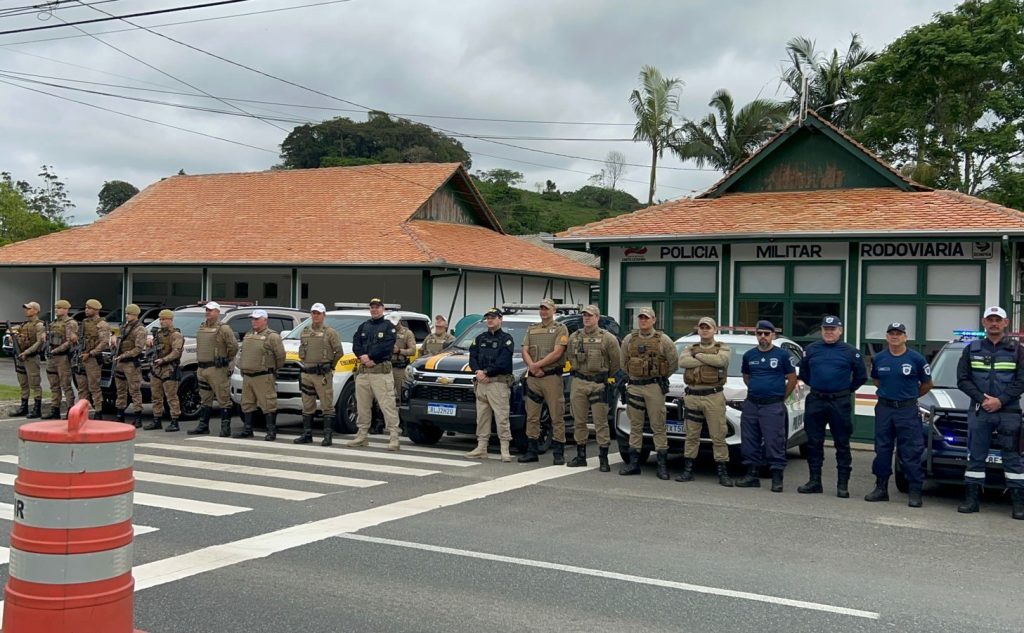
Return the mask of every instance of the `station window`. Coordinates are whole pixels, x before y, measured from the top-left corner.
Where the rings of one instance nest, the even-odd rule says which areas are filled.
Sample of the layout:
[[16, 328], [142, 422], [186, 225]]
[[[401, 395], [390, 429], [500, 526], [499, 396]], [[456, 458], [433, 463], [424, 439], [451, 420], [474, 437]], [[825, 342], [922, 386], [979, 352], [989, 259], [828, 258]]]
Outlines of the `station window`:
[[628, 264], [624, 266], [623, 310], [621, 325], [625, 331], [636, 327], [635, 317], [637, 309], [650, 305], [656, 312], [658, 328], [673, 338], [687, 334], [694, 330], [699, 319], [705, 316], [717, 317], [718, 303], [718, 275], [719, 267], [717, 262], [660, 264]]
[[844, 265], [839, 262], [788, 262], [768, 265], [750, 262], [737, 264], [738, 287], [735, 323], [745, 325], [754, 325], [758, 319], [769, 319], [787, 336], [801, 342], [817, 339], [822, 317], [829, 314], [841, 314], [842, 300], [844, 289]]

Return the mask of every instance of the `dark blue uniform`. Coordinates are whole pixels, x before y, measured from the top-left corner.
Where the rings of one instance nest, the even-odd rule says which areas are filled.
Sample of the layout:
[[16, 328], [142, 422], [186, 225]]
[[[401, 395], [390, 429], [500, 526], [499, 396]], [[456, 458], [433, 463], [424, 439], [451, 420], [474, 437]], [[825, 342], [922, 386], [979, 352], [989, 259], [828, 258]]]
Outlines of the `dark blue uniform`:
[[912, 491], [920, 492], [923, 481], [922, 461], [924, 445], [918, 401], [920, 386], [931, 382], [930, 368], [924, 357], [915, 351], [909, 349], [896, 357], [887, 349], [873, 356], [871, 378], [878, 381], [878, 400], [875, 407], [875, 458], [872, 465], [872, 472], [878, 478], [887, 479], [891, 476], [894, 444], [897, 443], [900, 465]]
[[812, 473], [820, 473], [824, 460], [825, 427], [829, 426], [835, 447], [838, 476], [840, 480], [847, 480], [852, 470], [852, 458], [850, 450], [850, 439], [852, 432], [852, 394], [867, 381], [867, 372], [861, 355], [855, 347], [841, 341], [831, 344], [816, 340], [805, 348], [803, 358], [800, 364], [800, 379], [812, 389], [806, 401], [805, 416], [805, 429], [807, 434], [808, 466]]
[[483, 370], [488, 377], [492, 377], [512, 374], [514, 341], [513, 336], [499, 328], [493, 332], [486, 331], [478, 335], [470, 347], [470, 367], [473, 372]]
[[743, 355], [741, 373], [748, 378], [748, 389], [741, 413], [741, 446], [744, 466], [759, 467], [767, 463], [772, 471], [781, 471], [785, 469], [787, 433], [785, 399], [787, 381], [786, 377], [795, 372], [789, 352], [773, 346], [770, 351], [763, 352], [756, 348], [749, 350]]
[[382, 316], [378, 319], [369, 319], [360, 325], [353, 337], [353, 353], [358, 358], [365, 354], [377, 364], [389, 362], [397, 339], [395, 326]]

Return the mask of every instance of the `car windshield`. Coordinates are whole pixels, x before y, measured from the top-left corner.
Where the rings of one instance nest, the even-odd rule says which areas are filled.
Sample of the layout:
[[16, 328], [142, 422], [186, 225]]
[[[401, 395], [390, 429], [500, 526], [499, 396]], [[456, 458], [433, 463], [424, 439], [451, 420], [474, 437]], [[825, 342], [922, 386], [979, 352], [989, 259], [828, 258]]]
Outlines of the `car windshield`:
[[[728, 377], [741, 377], [742, 357], [746, 352], [755, 347], [753, 344], [737, 343], [729, 343], [729, 347], [731, 351], [728, 373]], [[682, 350], [693, 342], [676, 342], [677, 352], [681, 353]], [[683, 369], [678, 369], [676, 373], [682, 373]]]
[[[176, 312], [174, 319], [174, 327], [178, 328], [184, 337], [194, 338], [200, 325], [205, 321], [205, 312]], [[159, 327], [159, 321], [154, 321], [157, 327]]]
[[940, 350], [936, 355], [931, 364], [932, 379], [935, 387], [955, 389], [957, 384], [957, 366], [964, 347], [964, 343], [949, 343]]
[[[366, 315], [348, 314], [329, 314], [325, 316], [325, 324], [335, 329], [343, 342], [351, 343], [360, 324], [369, 319]], [[302, 331], [308, 328], [312, 323], [311, 318], [306, 318], [303, 322], [283, 338], [288, 339], [300, 339]]]
[[[467, 328], [454, 342], [452, 346], [464, 350], [468, 350], [471, 344], [477, 336], [487, 330], [486, 322], [480, 321]], [[502, 330], [508, 333], [513, 337], [515, 346], [514, 353], [519, 353], [525, 333], [530, 325], [528, 322], [514, 322], [510, 321], [502, 323]]]

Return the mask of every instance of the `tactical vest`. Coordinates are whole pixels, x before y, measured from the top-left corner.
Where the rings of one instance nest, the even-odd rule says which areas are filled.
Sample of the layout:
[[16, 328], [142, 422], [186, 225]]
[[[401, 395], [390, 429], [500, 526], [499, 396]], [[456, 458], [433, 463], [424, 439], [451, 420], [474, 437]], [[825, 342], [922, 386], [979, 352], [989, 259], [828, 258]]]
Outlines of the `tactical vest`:
[[306, 363], [312, 365], [327, 363], [331, 362], [333, 358], [329, 357], [330, 351], [326, 338], [327, 330], [324, 328], [317, 330], [311, 327], [303, 330], [301, 334], [301, 345], [300, 347], [303, 351], [301, 360]]
[[[528, 329], [529, 343], [528, 350], [534, 362], [538, 362], [553, 351], [555, 349], [560, 330], [562, 329], [557, 322], [553, 322], [549, 325], [545, 325], [538, 323], [531, 325]], [[560, 367], [564, 362], [564, 355], [550, 364], [543, 367], [543, 369], [549, 369]]]
[[176, 328], [172, 330], [166, 330], [163, 328], [158, 328], [154, 334], [154, 346], [157, 351], [158, 357], [162, 358], [168, 356], [172, 351], [172, 338], [171, 334], [175, 332], [180, 332], [180, 329]]
[[[981, 340], [971, 341], [970, 350], [971, 380], [981, 392], [999, 398], [1006, 390], [1014, 378], [1017, 368], [1017, 344], [1009, 339], [1009, 345], [1001, 346], [992, 352], [983, 349]], [[1006, 410], [1019, 410], [1019, 405], [1017, 400], [1006, 404]]]
[[96, 316], [82, 320], [82, 324], [84, 347], [83, 351], [90, 351], [96, 348], [101, 343], [100, 338], [99, 327], [100, 317]]
[[[392, 354], [391, 360], [393, 368], [398, 369], [406, 367], [409, 363], [410, 357], [404, 355], [396, 352]], [[404, 331], [398, 331], [396, 327], [396, 343], [400, 348], [404, 348], [406, 344], [406, 340], [411, 332], [407, 327]]]
[[198, 328], [196, 336], [197, 343], [196, 352], [198, 362], [207, 363], [211, 363], [217, 358], [225, 358], [227, 355], [227, 350], [223, 341], [218, 337], [218, 333], [223, 323], [219, 321], [212, 326], [208, 326], [204, 323]]
[[63, 344], [67, 337], [66, 329], [68, 323], [71, 319], [67, 317], [63, 317], [51, 322], [48, 329], [48, 343], [51, 349], [59, 346]]
[[587, 334], [583, 330], [579, 330], [573, 334], [573, 339], [569, 342], [574, 354], [577, 365], [573, 367], [574, 371], [588, 375], [608, 374], [609, 367], [604, 350], [604, 330], [599, 328], [592, 334]]
[[[684, 369], [684, 380], [688, 385], [693, 386], [720, 387], [725, 385], [727, 376], [727, 372], [725, 367], [719, 368], [710, 366], [702, 363], [699, 367]], [[716, 341], [712, 347], [712, 353], [717, 353], [721, 350], [722, 344]], [[691, 353], [699, 353], [702, 349], [699, 344], [695, 344], [691, 346]]]
[[631, 378], [648, 378], [663, 377], [670, 374], [668, 360], [662, 352], [662, 341], [660, 333], [656, 330], [652, 336], [641, 338], [638, 329], [632, 332], [627, 350], [626, 371]]
[[439, 337], [435, 334], [431, 334], [426, 337], [421, 346], [421, 352], [424, 356], [437, 354], [441, 352], [444, 346], [444, 343], [448, 336]]
[[130, 323], [126, 323], [122, 328], [119, 341], [119, 353], [131, 351], [136, 349], [135, 339], [134, 334], [135, 328], [140, 327], [140, 322], [136, 320]]
[[274, 368], [273, 362], [268, 362], [268, 351], [265, 346], [271, 331], [268, 327], [259, 333], [251, 329], [245, 336], [242, 342], [239, 368], [245, 372], [254, 372], [263, 371]]
[[34, 318], [20, 325], [17, 336], [19, 343], [19, 349], [23, 351], [27, 349], [36, 343], [37, 330], [37, 326], [40, 322], [38, 319]]

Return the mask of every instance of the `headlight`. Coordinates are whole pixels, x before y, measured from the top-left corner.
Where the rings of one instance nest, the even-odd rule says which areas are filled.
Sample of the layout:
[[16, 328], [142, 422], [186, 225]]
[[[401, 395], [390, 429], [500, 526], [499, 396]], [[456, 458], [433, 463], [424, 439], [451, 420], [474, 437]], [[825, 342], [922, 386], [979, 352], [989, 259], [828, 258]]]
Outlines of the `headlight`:
[[932, 411], [929, 409], [923, 407], [919, 407], [919, 413], [923, 424], [927, 425], [932, 423]]
[[415, 369], [413, 365], [408, 365], [405, 370], [406, 380], [412, 380], [416, 378], [416, 374]]

